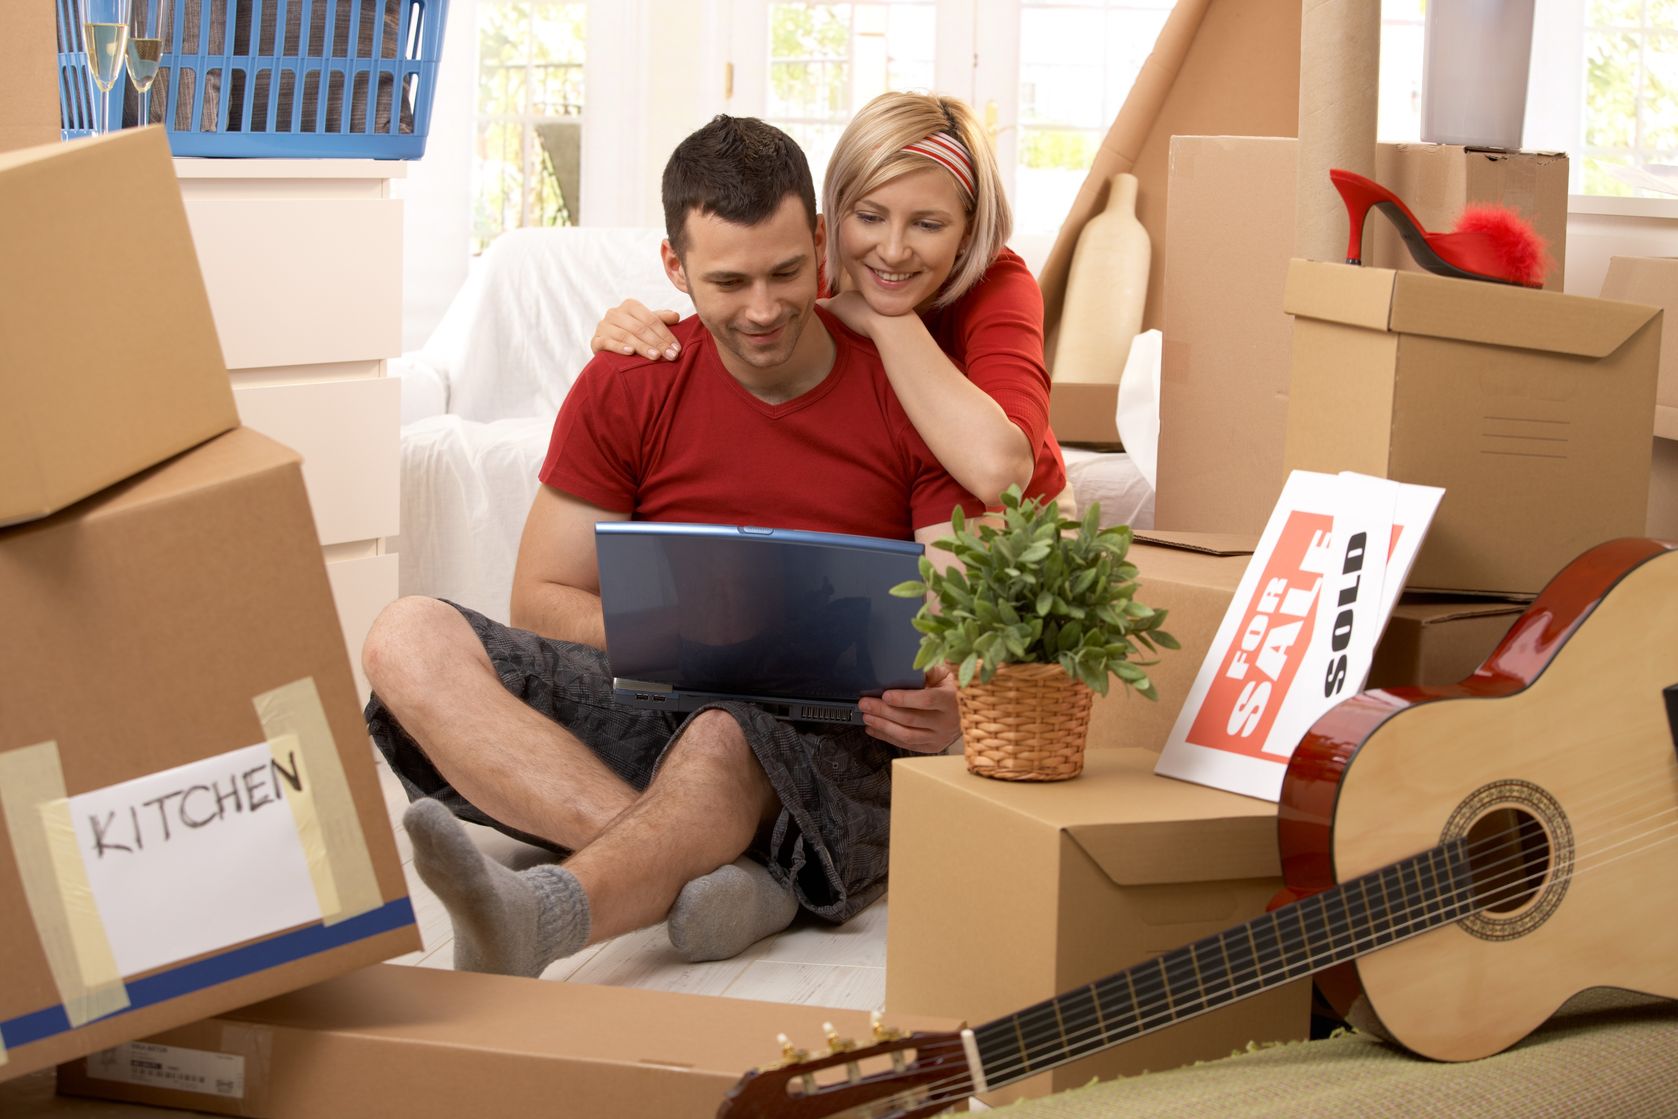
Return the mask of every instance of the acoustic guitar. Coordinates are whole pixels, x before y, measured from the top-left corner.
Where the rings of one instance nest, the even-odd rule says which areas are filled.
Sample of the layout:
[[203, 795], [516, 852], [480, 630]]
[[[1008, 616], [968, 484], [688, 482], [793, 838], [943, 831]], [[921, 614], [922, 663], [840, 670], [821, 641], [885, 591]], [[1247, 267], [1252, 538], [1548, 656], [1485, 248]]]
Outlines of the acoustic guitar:
[[866, 1048], [835, 1037], [818, 1057], [789, 1051], [781, 1064], [746, 1075], [730, 1092], [718, 1115], [903, 1119], [936, 1114], [973, 1094], [1019, 1080], [1312, 973], [1337, 1009], [1425, 1057], [1456, 1062], [1494, 1054], [1524, 1037], [1578, 991], [1601, 986], [1678, 998], [1678, 545], [1631, 539], [1606, 543], [1582, 555], [1552, 580], [1481, 667], [1457, 686], [1366, 691], [1333, 708], [1310, 729], [1289, 763], [1278, 808], [1284, 890], [1275, 907], [1259, 918], [1009, 1015], [959, 1032], [904, 1035], [878, 1027]]

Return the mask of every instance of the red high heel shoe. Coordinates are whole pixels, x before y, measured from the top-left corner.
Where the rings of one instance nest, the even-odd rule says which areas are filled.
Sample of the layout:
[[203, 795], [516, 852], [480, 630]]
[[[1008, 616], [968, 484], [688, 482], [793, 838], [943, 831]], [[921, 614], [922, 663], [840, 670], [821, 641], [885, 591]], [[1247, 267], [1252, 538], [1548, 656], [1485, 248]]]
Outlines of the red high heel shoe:
[[1466, 206], [1452, 233], [1427, 233], [1402, 201], [1390, 191], [1360, 174], [1331, 168], [1330, 178], [1346, 205], [1350, 224], [1347, 263], [1361, 265], [1363, 222], [1371, 206], [1380, 210], [1394, 223], [1415, 261], [1423, 268], [1439, 275], [1541, 288], [1547, 265], [1545, 240], [1514, 212], [1496, 205]]

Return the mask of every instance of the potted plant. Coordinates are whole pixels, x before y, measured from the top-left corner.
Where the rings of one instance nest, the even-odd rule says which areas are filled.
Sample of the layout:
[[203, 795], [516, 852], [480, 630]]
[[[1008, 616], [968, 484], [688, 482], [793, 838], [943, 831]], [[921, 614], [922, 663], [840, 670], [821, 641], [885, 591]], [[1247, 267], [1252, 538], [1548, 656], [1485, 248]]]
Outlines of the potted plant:
[[957, 674], [965, 756], [970, 772], [1010, 780], [1064, 780], [1081, 773], [1092, 693], [1107, 694], [1110, 675], [1151, 701], [1158, 696], [1144, 669], [1158, 661], [1139, 657], [1180, 646], [1161, 626], [1167, 615], [1135, 600], [1137, 568], [1126, 559], [1133, 536], [1129, 526], [1099, 527], [1099, 506], [1093, 503], [1081, 521], [1061, 517], [1056, 503], [1023, 499], [1016, 485], [1003, 494], [1000, 526], [990, 516], [971, 529], [959, 507], [952, 513], [953, 536], [934, 542], [933, 547], [954, 553], [957, 562], [939, 571], [926, 556], [920, 560], [921, 579], [898, 584], [890, 593], [902, 597], [928, 597], [912, 623], [923, 635], [916, 668], [947, 661]]

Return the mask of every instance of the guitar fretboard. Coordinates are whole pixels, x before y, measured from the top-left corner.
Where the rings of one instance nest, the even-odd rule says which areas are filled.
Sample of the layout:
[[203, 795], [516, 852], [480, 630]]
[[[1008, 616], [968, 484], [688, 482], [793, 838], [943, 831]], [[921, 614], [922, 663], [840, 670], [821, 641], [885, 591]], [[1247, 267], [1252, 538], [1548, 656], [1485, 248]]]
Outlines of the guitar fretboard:
[[1275, 910], [1246, 923], [973, 1029], [987, 1085], [994, 1087], [1049, 1069], [1468, 916], [1477, 908], [1464, 840], [1456, 840]]

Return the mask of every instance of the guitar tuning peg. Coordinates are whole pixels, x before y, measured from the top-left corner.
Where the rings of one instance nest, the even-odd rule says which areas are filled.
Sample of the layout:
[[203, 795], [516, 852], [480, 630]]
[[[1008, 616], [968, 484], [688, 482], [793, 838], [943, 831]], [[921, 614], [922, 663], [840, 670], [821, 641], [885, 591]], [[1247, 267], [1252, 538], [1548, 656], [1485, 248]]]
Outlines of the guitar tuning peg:
[[777, 1042], [780, 1047], [781, 1059], [771, 1068], [781, 1068], [793, 1066], [804, 1063], [810, 1059], [810, 1053], [806, 1050], [796, 1047], [785, 1032], [777, 1035]]
[[823, 1022], [823, 1030], [829, 1049], [829, 1053], [835, 1054], [854, 1050], [857, 1046], [854, 1040], [840, 1037], [835, 1028], [830, 1022]]
[[[871, 1028], [875, 1043], [883, 1043], [898, 1040], [906, 1036], [903, 1031], [884, 1025], [881, 1013], [877, 1011], [871, 1011]], [[902, 1051], [893, 1051], [889, 1056], [895, 1071], [901, 1073], [907, 1070], [907, 1061]]]

